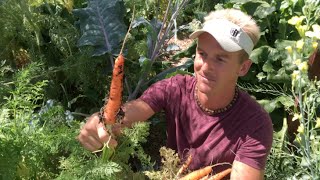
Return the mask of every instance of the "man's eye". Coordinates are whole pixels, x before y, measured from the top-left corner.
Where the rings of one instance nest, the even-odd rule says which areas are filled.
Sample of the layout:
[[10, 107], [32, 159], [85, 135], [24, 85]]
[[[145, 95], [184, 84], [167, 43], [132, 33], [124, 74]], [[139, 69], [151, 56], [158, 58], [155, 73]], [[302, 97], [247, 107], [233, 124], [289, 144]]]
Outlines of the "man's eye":
[[221, 57], [217, 57], [217, 60], [220, 62], [224, 62], [225, 60], [225, 59]]
[[205, 56], [205, 53], [201, 52], [198, 52], [199, 55], [203, 57]]

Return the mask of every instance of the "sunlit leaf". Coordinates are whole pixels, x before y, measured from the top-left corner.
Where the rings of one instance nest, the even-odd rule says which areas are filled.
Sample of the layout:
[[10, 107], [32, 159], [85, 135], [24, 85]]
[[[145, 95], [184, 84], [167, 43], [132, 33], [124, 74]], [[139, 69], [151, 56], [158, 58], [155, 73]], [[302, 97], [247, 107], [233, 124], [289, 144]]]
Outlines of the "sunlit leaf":
[[281, 104], [282, 104], [286, 107], [293, 107], [294, 105], [294, 101], [292, 96], [279, 96], [277, 99], [277, 101], [281, 102]]
[[250, 58], [253, 62], [257, 64], [262, 62], [268, 59], [269, 53], [271, 47], [267, 46], [262, 46], [253, 50], [250, 56]]
[[260, 81], [266, 78], [265, 74], [263, 72], [259, 72], [261, 73], [258, 73], [256, 77], [260, 80], [258, 81]]
[[279, 107], [278, 102], [277, 100], [270, 100], [264, 99], [262, 100], [258, 100], [259, 104], [261, 104], [264, 108], [266, 111], [270, 113], [271, 112], [276, 108]]
[[273, 66], [271, 62], [272, 61], [267, 61], [263, 66], [263, 71], [266, 72], [271, 72], [275, 71]]

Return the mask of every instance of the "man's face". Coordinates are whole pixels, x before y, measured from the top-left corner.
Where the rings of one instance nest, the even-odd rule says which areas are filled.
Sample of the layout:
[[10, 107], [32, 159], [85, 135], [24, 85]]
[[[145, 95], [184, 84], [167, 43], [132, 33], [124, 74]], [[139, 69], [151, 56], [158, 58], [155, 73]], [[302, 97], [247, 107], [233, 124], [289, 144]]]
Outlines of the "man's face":
[[198, 43], [194, 65], [194, 70], [196, 75], [198, 88], [203, 93], [221, 93], [231, 88], [233, 89], [237, 81], [238, 77], [246, 74], [251, 64], [251, 60], [246, 60], [242, 64], [240, 60], [243, 52], [242, 51], [234, 52], [228, 52], [222, 49], [218, 42], [208, 33], [202, 33], [198, 38]]

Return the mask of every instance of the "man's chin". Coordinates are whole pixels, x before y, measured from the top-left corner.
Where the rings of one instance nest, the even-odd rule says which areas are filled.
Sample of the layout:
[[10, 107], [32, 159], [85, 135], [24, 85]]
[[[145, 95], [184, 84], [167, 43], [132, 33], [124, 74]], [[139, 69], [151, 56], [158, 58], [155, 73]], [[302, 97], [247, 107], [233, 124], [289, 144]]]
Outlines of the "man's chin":
[[201, 84], [199, 85], [198, 86], [198, 90], [202, 93], [208, 93], [212, 92], [213, 89], [214, 88], [206, 84]]

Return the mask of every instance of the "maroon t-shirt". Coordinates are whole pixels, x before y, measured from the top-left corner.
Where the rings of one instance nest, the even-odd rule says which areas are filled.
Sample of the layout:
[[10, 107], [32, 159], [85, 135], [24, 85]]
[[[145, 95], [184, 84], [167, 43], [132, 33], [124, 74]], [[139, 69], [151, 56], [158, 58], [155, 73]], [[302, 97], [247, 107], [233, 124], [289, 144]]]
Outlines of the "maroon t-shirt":
[[[210, 115], [203, 111], [197, 104], [194, 96], [194, 92], [196, 83], [196, 78], [191, 76], [186, 76], [178, 75], [173, 77], [157, 82], [144, 92], [140, 99], [147, 103], [155, 112], [165, 111], [167, 123], [167, 146], [177, 151], [181, 158], [185, 158], [187, 153], [191, 153], [193, 157], [190, 169], [197, 169], [205, 166], [224, 162], [228, 162], [232, 164], [234, 160], [242, 162], [254, 168], [261, 170], [265, 168], [266, 160], [272, 145], [273, 128], [271, 120], [267, 112], [252, 98], [245, 92], [240, 90], [238, 98], [232, 108], [222, 113], [214, 115]], [[218, 172], [227, 167], [219, 166], [214, 168]]]

